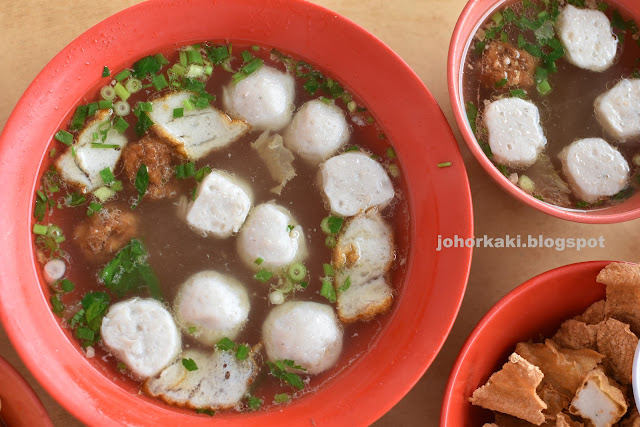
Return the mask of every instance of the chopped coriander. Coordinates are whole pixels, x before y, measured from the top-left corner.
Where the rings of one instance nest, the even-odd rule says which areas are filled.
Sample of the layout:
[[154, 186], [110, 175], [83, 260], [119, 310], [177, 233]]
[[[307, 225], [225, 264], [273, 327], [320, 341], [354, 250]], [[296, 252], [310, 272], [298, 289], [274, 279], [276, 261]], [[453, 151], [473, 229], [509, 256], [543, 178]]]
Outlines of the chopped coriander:
[[199, 408], [195, 410], [197, 414], [205, 414], [210, 416], [214, 416], [216, 412], [208, 408]]
[[322, 231], [326, 234], [336, 234], [340, 232], [344, 219], [340, 217], [330, 216], [323, 218], [321, 225]]
[[61, 288], [63, 292], [68, 292], [66, 293], [73, 291], [75, 287], [75, 284], [71, 281], [65, 278], [60, 283]]
[[308, 287], [308, 282], [304, 281], [303, 281], [298, 284], [304, 289]]
[[182, 361], [182, 365], [189, 371], [193, 371], [198, 370], [198, 368], [196, 362], [192, 359], [191, 358], [187, 359], [183, 358]]
[[99, 172], [104, 184], [109, 184], [116, 180], [110, 168], [108, 167]]
[[478, 114], [478, 110], [476, 106], [472, 102], [468, 101], [465, 105], [466, 114], [472, 131], [475, 136], [477, 129], [476, 122]]
[[200, 170], [195, 171], [194, 175], [193, 175], [197, 182], [201, 182], [204, 178], [212, 172], [212, 170], [209, 166], [205, 166], [199, 169]]
[[253, 396], [249, 395], [248, 398], [248, 405], [250, 409], [254, 411], [259, 410], [263, 402], [260, 398]]
[[141, 164], [137, 172], [134, 185], [138, 193], [138, 199], [136, 203], [132, 208], [132, 209], [136, 207], [141, 201], [145, 194], [146, 194], [149, 182], [149, 179], [147, 167], [145, 164]]
[[273, 273], [267, 270], [263, 269], [261, 269], [254, 275], [254, 279], [255, 279], [263, 283], [265, 283], [269, 280], [270, 280], [273, 275]]
[[525, 90], [521, 89], [512, 89], [514, 90], [510, 90], [510, 94], [514, 97], [522, 98], [525, 99], [527, 94]]
[[582, 208], [580, 209], [589, 207], [589, 203], [585, 201], [579, 201], [576, 203], [576, 207], [580, 208]]
[[506, 78], [504, 78], [496, 82], [494, 86], [497, 88], [503, 87], [504, 86], [508, 83], [508, 79]]
[[475, 50], [476, 55], [482, 55], [483, 52], [486, 46], [486, 43], [484, 42], [477, 42], [474, 47], [474, 52]]
[[111, 75], [109, 68], [106, 66], [103, 67], [102, 77], [107, 77]]
[[230, 56], [230, 53], [227, 46], [221, 46], [211, 47], [208, 51], [208, 55], [211, 61], [215, 64], [219, 64]]
[[130, 70], [126, 69], [122, 71], [115, 75], [114, 79], [118, 82], [124, 81], [126, 79], [132, 74]]
[[142, 137], [151, 127], [154, 123], [145, 112], [141, 112], [138, 118], [138, 120], [135, 126], [135, 131], [137, 136]]
[[64, 311], [65, 307], [65, 306], [62, 302], [57, 294], [54, 294], [50, 296], [50, 301], [52, 305], [52, 310], [55, 314], [60, 315]]
[[94, 216], [97, 213], [102, 209], [103, 205], [99, 203], [95, 202], [91, 202], [89, 205], [87, 212], [87, 215], [90, 217]]
[[173, 118], [179, 118], [184, 116], [184, 108], [177, 108], [173, 109]]
[[290, 224], [287, 227], [287, 231], [290, 232], [296, 227]]
[[216, 345], [216, 349], [223, 351], [229, 351], [234, 349], [236, 345], [232, 340], [227, 337], [224, 337], [218, 341]]
[[263, 263], [264, 261], [264, 259], [260, 257], [259, 257], [253, 262], [258, 265], [259, 265]]
[[87, 117], [93, 116], [98, 109], [99, 109], [99, 106], [97, 102], [94, 102], [87, 105]]
[[287, 383], [293, 387], [300, 390], [304, 389], [304, 383], [300, 377], [296, 374], [289, 372], [289, 369], [293, 369], [305, 371], [301, 366], [296, 366], [294, 362], [290, 360], [280, 360], [273, 362], [266, 362], [270, 370], [270, 374], [275, 377]]
[[341, 293], [346, 291], [350, 288], [351, 284], [351, 281], [350, 276], [348, 276], [338, 290]]
[[274, 396], [274, 402], [278, 404], [288, 402], [290, 399], [289, 395], [286, 393], [279, 393]]
[[329, 302], [334, 303], [336, 302], [336, 294], [335, 289], [331, 281], [327, 279], [323, 279], [325, 280], [322, 280], [322, 284], [321, 288], [320, 295], [326, 298]]
[[249, 348], [243, 344], [239, 344], [235, 354], [236, 359], [240, 360], [244, 360], [247, 359], [249, 352]]
[[613, 28], [616, 28], [622, 31], [626, 31], [628, 29], [626, 23], [624, 19], [618, 10], [614, 10], [612, 14], [611, 20], [611, 24]]
[[437, 166], [439, 168], [443, 168], [452, 166], [452, 162], [448, 161], [450, 162], [446, 162], [438, 163]]
[[498, 170], [506, 177], [510, 176], [509, 175], [509, 172], [506, 166], [501, 164], [500, 164], [498, 165], [497, 166]]
[[153, 298], [161, 300], [162, 297], [158, 279], [147, 262], [148, 254], [146, 249], [139, 240], [133, 237], [124, 248], [120, 250], [112, 260], [100, 271], [99, 276], [109, 290], [120, 297], [132, 291], [138, 290], [146, 286]]
[[69, 194], [66, 199], [66, 204], [73, 207], [81, 205], [85, 203], [87, 198], [83, 195], [77, 192], [72, 192], [74, 193]]
[[95, 337], [95, 333], [93, 330], [86, 327], [78, 327], [76, 331], [76, 337], [82, 340], [84, 340], [93, 341]]
[[352, 146], [348, 148], [344, 151], [346, 152], [355, 151], [360, 151], [360, 148], [356, 146]]
[[88, 111], [88, 107], [85, 105], [81, 105], [77, 107], [77, 108], [72, 119], [70, 126], [70, 130], [77, 130], [81, 129], [87, 116]]
[[323, 266], [324, 275], [330, 277], [334, 276], [335, 272], [331, 264], [326, 264], [326, 262]]
[[149, 74], [157, 74], [162, 67], [162, 65], [155, 56], [148, 56], [141, 59], [133, 64], [133, 73], [134, 77], [141, 79], [145, 77]]

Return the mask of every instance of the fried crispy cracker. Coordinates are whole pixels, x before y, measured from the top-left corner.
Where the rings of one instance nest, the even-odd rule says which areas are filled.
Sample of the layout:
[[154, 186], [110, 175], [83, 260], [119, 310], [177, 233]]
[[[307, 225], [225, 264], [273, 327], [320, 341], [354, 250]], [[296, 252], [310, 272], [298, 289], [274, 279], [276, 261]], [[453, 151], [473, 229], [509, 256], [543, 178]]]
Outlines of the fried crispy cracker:
[[538, 394], [548, 407], [543, 413], [547, 420], [556, 420], [558, 414], [569, 405], [571, 398], [559, 392], [549, 384], [543, 384], [538, 389]]
[[562, 347], [572, 349], [596, 349], [597, 347], [596, 341], [598, 326], [589, 324], [584, 322], [572, 319], [570, 319], [562, 323], [562, 324], [552, 339], [554, 341]]
[[568, 415], [563, 413], [559, 413], [557, 417], [555, 426], [558, 427], [584, 427], [584, 424], [578, 421], [575, 421], [571, 419]]
[[[495, 413], [495, 424], [499, 427], [535, 427], [536, 425], [524, 420], [508, 415], [496, 412]], [[538, 427], [556, 427], [556, 421], [547, 421]]]
[[630, 325], [631, 331], [638, 335], [640, 331], [640, 265], [621, 263], [611, 263], [604, 268], [597, 276], [597, 281], [606, 285], [606, 292], [605, 313], [606, 317], [612, 317]]
[[509, 358], [509, 362], [503, 365], [502, 369], [491, 376], [485, 385], [477, 389], [469, 400], [473, 404], [492, 410], [508, 414], [539, 425], [546, 421], [542, 411], [548, 407], [536, 393], [536, 388], [543, 379], [543, 374], [540, 369], [533, 365], [514, 352]]
[[586, 309], [583, 314], [575, 317], [574, 319], [585, 323], [589, 325], [595, 325], [605, 320], [605, 300], [599, 300]]
[[626, 413], [627, 409], [626, 399], [622, 393], [614, 384], [615, 382], [607, 377], [600, 369], [595, 369], [588, 373], [583, 383], [572, 400], [569, 410], [571, 414], [579, 416], [586, 420], [589, 420], [594, 427], [610, 427], [619, 420]]
[[586, 374], [594, 368], [602, 360], [603, 356], [596, 352], [591, 350], [578, 350], [560, 349], [552, 340], [546, 340], [544, 344], [538, 343], [518, 343], [516, 349], [517, 353], [534, 365], [539, 367], [544, 375], [543, 384], [548, 384], [561, 393], [567, 396], [573, 396], [582, 383]]
[[636, 348], [638, 344], [638, 337], [630, 331], [629, 325], [612, 318], [607, 320], [599, 329], [597, 335], [597, 341], [598, 351], [606, 356], [605, 364], [612, 373], [615, 379], [623, 384], [631, 384], [633, 361]]
[[482, 426], [485, 427], [500, 427], [497, 424], [493, 423], [486, 423]]
[[637, 408], [633, 407], [626, 415], [624, 419], [620, 421], [620, 427], [640, 427], [640, 415]]

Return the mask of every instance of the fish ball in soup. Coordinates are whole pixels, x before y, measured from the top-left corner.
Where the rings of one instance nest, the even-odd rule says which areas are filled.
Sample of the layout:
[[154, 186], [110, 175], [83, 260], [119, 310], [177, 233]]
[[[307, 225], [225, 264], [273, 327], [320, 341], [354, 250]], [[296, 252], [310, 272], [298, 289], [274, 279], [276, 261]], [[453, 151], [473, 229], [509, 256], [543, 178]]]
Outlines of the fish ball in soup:
[[618, 141], [624, 141], [630, 138], [640, 136], [640, 79], [623, 79], [614, 87], [596, 99], [595, 104], [596, 116], [606, 132]]

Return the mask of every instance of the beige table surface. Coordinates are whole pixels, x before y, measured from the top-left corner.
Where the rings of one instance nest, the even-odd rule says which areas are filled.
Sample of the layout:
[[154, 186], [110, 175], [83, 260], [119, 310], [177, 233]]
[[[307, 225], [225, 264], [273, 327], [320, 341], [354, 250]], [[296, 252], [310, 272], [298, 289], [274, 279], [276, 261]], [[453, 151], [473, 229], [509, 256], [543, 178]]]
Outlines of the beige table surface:
[[[574, 262], [601, 259], [640, 261], [639, 240], [636, 234], [640, 228], [640, 222], [636, 221], [615, 225], [598, 226], [575, 224], [549, 217], [521, 204], [498, 188], [473, 159], [461, 140], [454, 121], [446, 87], [446, 63], [449, 40], [458, 16], [467, 0], [317, 0], [316, 2], [351, 19], [384, 41], [410, 65], [424, 82], [440, 105], [456, 134], [467, 168], [473, 194], [476, 236], [500, 237], [507, 233], [513, 235], [542, 234], [546, 237], [605, 237], [605, 248], [558, 252], [553, 249], [475, 249], [468, 288], [458, 318], [444, 347], [429, 370], [406, 397], [378, 422], [376, 426], [399, 426], [438, 425], [441, 402], [448, 375], [457, 354], [469, 332], [486, 311], [504, 294], [527, 279], [549, 269]], [[107, 2], [71, 0], [0, 0], [0, 40], [4, 48], [0, 51], [0, 129], [4, 125], [14, 105], [33, 78], [56, 53], [82, 32], [112, 14], [138, 2], [134, 0], [111, 0]], [[81, 425], [46, 393], [26, 369], [8, 340], [4, 331], [0, 329], [0, 354], [21, 372], [36, 391], [56, 426]]]

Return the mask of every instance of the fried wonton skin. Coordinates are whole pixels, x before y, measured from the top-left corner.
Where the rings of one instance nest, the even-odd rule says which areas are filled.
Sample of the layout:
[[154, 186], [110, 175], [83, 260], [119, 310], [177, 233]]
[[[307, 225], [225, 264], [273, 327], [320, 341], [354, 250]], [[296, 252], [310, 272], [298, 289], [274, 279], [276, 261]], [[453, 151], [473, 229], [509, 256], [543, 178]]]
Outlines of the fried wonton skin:
[[584, 424], [578, 421], [575, 421], [571, 419], [569, 415], [563, 413], [559, 413], [557, 417], [555, 426], [558, 427], [584, 427]]
[[636, 348], [638, 344], [638, 337], [630, 330], [629, 325], [612, 318], [604, 322], [597, 332], [597, 341], [598, 351], [606, 356], [605, 364], [613, 375], [615, 379], [623, 384], [631, 384], [633, 361]]
[[575, 320], [583, 322], [589, 325], [595, 325], [605, 320], [605, 300], [599, 300], [586, 309], [583, 314], [574, 318]]
[[485, 385], [477, 389], [469, 400], [472, 404], [514, 416], [530, 422], [536, 425], [540, 425], [546, 421], [542, 411], [548, 407], [536, 393], [536, 389], [544, 377], [542, 371], [514, 352], [509, 358], [509, 362], [503, 365], [502, 369], [491, 376]]
[[631, 331], [638, 335], [640, 332], [640, 265], [621, 263], [611, 263], [601, 270], [597, 277], [598, 282], [606, 285], [606, 292], [605, 313], [606, 317], [611, 317], [621, 321], [630, 325]]
[[543, 413], [547, 420], [556, 420], [559, 413], [569, 406], [571, 398], [559, 392], [549, 384], [539, 386], [537, 391], [542, 400], [547, 404], [547, 409]]
[[596, 367], [602, 361], [603, 356], [595, 351], [586, 349], [582, 350], [577, 350], [561, 349], [552, 340], [546, 340], [544, 344], [540, 343], [526, 343], [522, 342], [517, 345], [516, 352], [532, 364], [540, 368], [544, 375], [543, 384], [549, 384], [557, 391], [567, 396], [573, 396], [582, 383], [587, 373]]
[[622, 392], [614, 384], [615, 382], [607, 377], [600, 369], [595, 369], [588, 373], [583, 384], [577, 391], [572, 401], [569, 409], [570, 413], [589, 421], [595, 427], [609, 427], [618, 422], [627, 410], [627, 405], [626, 400]]
[[640, 415], [637, 408], [635, 407], [634, 407], [630, 410], [629, 410], [625, 417], [620, 423], [620, 427], [640, 427]]
[[570, 319], [562, 323], [562, 324], [552, 339], [555, 342], [560, 346], [565, 348], [578, 350], [583, 349], [597, 349], [597, 336], [598, 326], [589, 324], [574, 319]]

